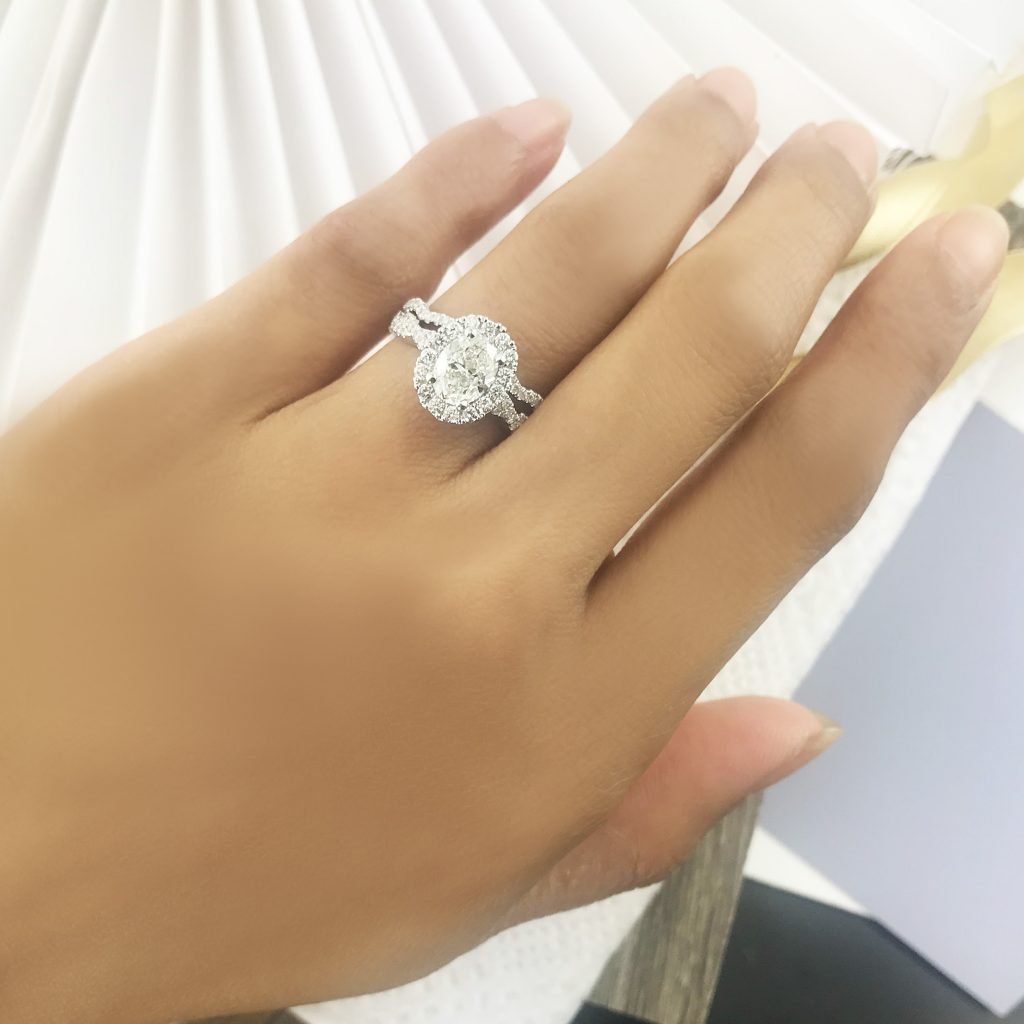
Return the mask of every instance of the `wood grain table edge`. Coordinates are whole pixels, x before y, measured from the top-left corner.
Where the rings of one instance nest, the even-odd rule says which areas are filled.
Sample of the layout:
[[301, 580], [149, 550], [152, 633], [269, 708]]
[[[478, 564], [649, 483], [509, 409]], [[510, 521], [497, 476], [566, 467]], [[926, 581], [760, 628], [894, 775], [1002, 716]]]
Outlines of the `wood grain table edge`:
[[751, 798], [738, 807], [705, 836], [686, 862], [673, 871], [604, 970], [593, 991], [591, 1000], [608, 1008], [657, 1024], [704, 1024], [711, 1005], [737, 907], [746, 856], [760, 806], [760, 798]]

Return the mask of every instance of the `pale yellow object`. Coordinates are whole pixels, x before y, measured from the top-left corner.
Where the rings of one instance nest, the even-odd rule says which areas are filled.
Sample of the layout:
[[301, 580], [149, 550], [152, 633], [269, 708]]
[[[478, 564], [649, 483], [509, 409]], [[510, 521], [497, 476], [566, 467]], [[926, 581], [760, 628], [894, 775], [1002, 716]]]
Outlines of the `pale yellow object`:
[[[854, 264], [887, 251], [917, 225], [932, 216], [979, 203], [998, 208], [1024, 178], [1024, 74], [996, 88], [986, 97], [985, 109], [962, 155], [956, 159], [924, 162], [899, 170], [880, 184], [875, 213], [848, 257], [845, 265]], [[1009, 254], [990, 307], [945, 381], [947, 385], [980, 358], [1011, 339], [1024, 333], [1024, 251]], [[798, 364], [802, 356], [793, 358], [786, 375]]]
[[879, 185], [876, 208], [867, 226], [847, 259], [847, 264], [856, 263], [885, 251], [930, 216], [975, 204], [997, 207], [1006, 201], [1012, 191], [1024, 178], [1024, 78], [1023, 74], [998, 87], [987, 96], [984, 111], [962, 155], [955, 159], [917, 163], [893, 174]]

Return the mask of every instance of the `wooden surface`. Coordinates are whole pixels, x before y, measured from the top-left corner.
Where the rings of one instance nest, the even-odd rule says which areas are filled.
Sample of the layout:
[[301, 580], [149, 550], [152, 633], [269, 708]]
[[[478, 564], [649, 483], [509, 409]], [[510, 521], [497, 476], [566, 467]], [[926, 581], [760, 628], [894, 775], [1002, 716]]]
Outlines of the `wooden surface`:
[[594, 991], [592, 1001], [655, 1024], [704, 1024], [710, 1007], [738, 901], [744, 861], [760, 803], [752, 798], [739, 807], [706, 836], [688, 860], [673, 872], [604, 971]]
[[[753, 799], [735, 810], [706, 837], [691, 857], [672, 873], [646, 912], [608, 964], [593, 993], [593, 1001], [656, 1024], [704, 1024], [713, 995], [738, 898], [744, 860], [759, 805]], [[299, 1024], [288, 1011], [277, 1011], [216, 1019], [205, 1024]]]

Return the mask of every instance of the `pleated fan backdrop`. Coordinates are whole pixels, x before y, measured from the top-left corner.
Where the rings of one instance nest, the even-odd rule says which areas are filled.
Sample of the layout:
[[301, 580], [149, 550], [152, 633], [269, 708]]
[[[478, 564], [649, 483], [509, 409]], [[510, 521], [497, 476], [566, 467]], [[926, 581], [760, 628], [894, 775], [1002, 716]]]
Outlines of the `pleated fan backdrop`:
[[[452, 269], [462, 274], [531, 206], [609, 146], [654, 96], [683, 74], [730, 62], [747, 68], [759, 87], [761, 135], [726, 192], [691, 233], [690, 242], [709, 229], [770, 151], [803, 121], [848, 117], [867, 123], [883, 151], [907, 149], [926, 155], [955, 144], [951, 116], [977, 100], [1024, 46], [1024, 3], [1012, 0], [502, 0], [0, 0], [0, 424], [10, 421], [120, 342], [186, 309], [226, 286], [328, 211], [389, 175], [428, 139], [464, 118], [541, 93], [561, 96], [576, 113], [567, 150], [545, 186]], [[563, 1024], [571, 1018], [602, 965], [650, 897], [643, 891], [507, 932], [428, 979], [395, 991], [301, 1010], [311, 1024], [419, 1024]], [[791, 692], [898, 532], [975, 397], [986, 372], [980, 366], [928, 407], [906, 436], [865, 522], [802, 583], [717, 679], [713, 692]]]

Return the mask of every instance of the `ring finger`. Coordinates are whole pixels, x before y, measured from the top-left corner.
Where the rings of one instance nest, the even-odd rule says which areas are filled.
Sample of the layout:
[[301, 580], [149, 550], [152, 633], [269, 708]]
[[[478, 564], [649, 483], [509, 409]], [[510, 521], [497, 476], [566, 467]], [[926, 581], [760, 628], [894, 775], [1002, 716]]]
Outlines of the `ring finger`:
[[[726, 183], [754, 136], [755, 97], [750, 81], [739, 71], [718, 69], [697, 80], [686, 78], [658, 100], [608, 153], [534, 210], [491, 254], [432, 305], [453, 316], [477, 311], [505, 323], [519, 348], [521, 379], [529, 387], [546, 393], [625, 316], [667, 264], [688, 228]], [[407, 446], [415, 462], [428, 450], [430, 466], [452, 473], [503, 436], [507, 428], [493, 417], [470, 427], [454, 427], [434, 421], [419, 405], [410, 380], [416, 349], [400, 340], [387, 346], [361, 367], [312, 398], [305, 411], [318, 432], [329, 431], [337, 420], [336, 399], [341, 395], [381, 420], [373, 425], [393, 448]], [[396, 394], [395, 401], [379, 402], [380, 393]]]

